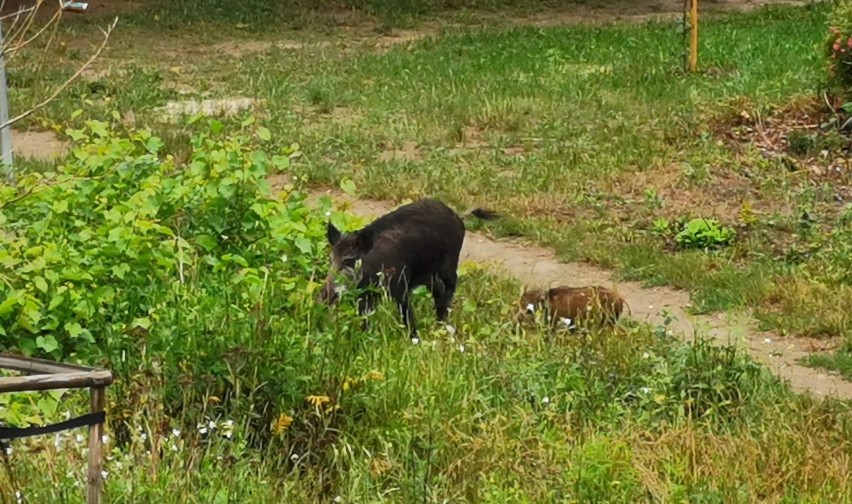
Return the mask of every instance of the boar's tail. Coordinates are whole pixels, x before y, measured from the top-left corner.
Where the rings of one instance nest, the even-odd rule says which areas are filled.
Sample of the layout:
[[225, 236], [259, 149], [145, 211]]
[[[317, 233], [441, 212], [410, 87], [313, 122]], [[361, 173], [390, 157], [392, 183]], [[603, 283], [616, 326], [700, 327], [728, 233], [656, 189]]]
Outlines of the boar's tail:
[[472, 215], [480, 219], [487, 220], [493, 220], [500, 217], [498, 213], [487, 209], [481, 208], [477, 208], [467, 212], [460, 217], [464, 219]]

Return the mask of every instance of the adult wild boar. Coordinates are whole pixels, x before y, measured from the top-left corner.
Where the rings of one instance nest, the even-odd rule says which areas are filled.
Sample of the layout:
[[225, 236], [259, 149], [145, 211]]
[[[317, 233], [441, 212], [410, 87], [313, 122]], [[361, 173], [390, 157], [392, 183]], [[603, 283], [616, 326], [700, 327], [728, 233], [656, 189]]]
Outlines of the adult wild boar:
[[442, 202], [432, 199], [422, 199], [401, 207], [377, 219], [362, 229], [343, 234], [330, 222], [327, 226], [327, 238], [331, 248], [329, 273], [319, 299], [329, 305], [338, 301], [340, 292], [353, 285], [362, 290], [358, 299], [358, 310], [362, 315], [373, 311], [379, 295], [373, 287], [379, 286], [386, 290], [396, 303], [413, 342], [418, 342], [415, 318], [409, 301], [411, 289], [424, 285], [431, 290], [438, 321], [446, 321], [457, 284], [457, 268], [466, 230], [462, 219], [470, 215], [487, 221], [499, 216], [490, 210], [478, 208], [460, 216]]

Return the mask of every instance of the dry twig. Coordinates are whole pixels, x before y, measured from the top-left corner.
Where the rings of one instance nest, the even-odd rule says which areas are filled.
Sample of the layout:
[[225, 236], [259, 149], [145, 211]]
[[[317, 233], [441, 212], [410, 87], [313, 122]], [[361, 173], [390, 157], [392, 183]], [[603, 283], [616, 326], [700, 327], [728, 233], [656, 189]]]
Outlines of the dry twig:
[[117, 16], [106, 30], [101, 30], [104, 35], [104, 39], [99, 47], [91, 57], [70, 77], [61, 85], [55, 89], [51, 95], [41, 102], [37, 104], [30, 109], [10, 119], [4, 123], [0, 124], [0, 129], [7, 127], [29, 116], [50, 103], [84, 72], [99, 56], [105, 47], [113, 30], [119, 21]]

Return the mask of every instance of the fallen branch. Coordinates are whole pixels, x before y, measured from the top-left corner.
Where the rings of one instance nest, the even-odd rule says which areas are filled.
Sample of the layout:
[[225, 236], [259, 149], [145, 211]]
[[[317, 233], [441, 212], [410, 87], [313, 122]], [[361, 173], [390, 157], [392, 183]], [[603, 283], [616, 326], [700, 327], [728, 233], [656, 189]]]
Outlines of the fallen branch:
[[29, 116], [50, 103], [84, 72], [99, 56], [105, 47], [113, 30], [119, 21], [117, 16], [106, 31], [101, 30], [104, 35], [104, 40], [94, 54], [70, 77], [61, 85], [47, 98], [30, 109], [8, 120], [0, 125], [0, 130], [10, 126], [15, 123]]

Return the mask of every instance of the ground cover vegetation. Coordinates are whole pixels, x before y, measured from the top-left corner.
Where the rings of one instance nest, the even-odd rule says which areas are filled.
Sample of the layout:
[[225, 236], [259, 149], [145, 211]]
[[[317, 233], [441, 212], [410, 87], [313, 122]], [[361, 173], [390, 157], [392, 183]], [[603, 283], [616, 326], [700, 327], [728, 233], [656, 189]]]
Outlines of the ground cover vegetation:
[[[363, 223], [327, 198], [309, 205], [309, 192], [320, 185], [396, 203], [430, 194], [461, 208], [488, 204], [509, 218], [481, 225], [499, 237], [520, 237], [553, 247], [567, 260], [586, 260], [614, 268], [625, 277], [688, 289], [696, 311], [750, 308], [773, 331], [842, 342], [835, 353], [813, 357], [813, 364], [849, 371], [851, 225], [847, 127], [845, 4], [774, 8], [712, 17], [702, 25], [701, 74], [680, 72], [681, 36], [675, 23], [546, 26], [503, 20], [481, 28], [479, 5], [370, 2], [345, 11], [263, 7], [255, 1], [238, 8], [211, 1], [146, 5], [128, 10], [99, 66], [19, 127], [51, 128], [73, 143], [58, 163], [20, 162], [17, 186], [0, 186], [1, 349], [111, 368], [118, 380], [109, 390], [109, 454], [104, 474], [109, 502], [551, 502], [745, 502], [842, 502], [849, 499], [850, 422], [845, 403], [794, 395], [764, 368], [735, 351], [699, 340], [686, 346], [667, 328], [625, 322], [615, 330], [569, 338], [511, 324], [518, 284], [465, 262], [449, 327], [435, 325], [427, 291], [414, 296], [424, 338], [412, 346], [390, 303], [384, 303], [365, 333], [351, 301], [331, 311], [313, 301], [326, 269], [325, 222], [350, 230]], [[0, 472], [1, 496], [11, 502], [19, 491], [27, 502], [82, 502], [85, 444], [73, 433], [12, 444], [10, 473]], [[69, 20], [56, 35], [56, 60], [23, 53], [8, 74], [13, 107], [31, 103], [66, 74], [97, 35], [95, 17]], [[66, 394], [7, 394], [0, 398], [0, 420], [17, 425], [55, 421], [86, 406], [84, 395]], [[236, 97], [255, 99], [250, 109], [213, 120], [196, 113], [169, 116], [168, 102]], [[549, 5], [494, 3], [487, 6], [531, 15]], [[346, 24], [352, 16], [372, 22], [369, 31]]]

